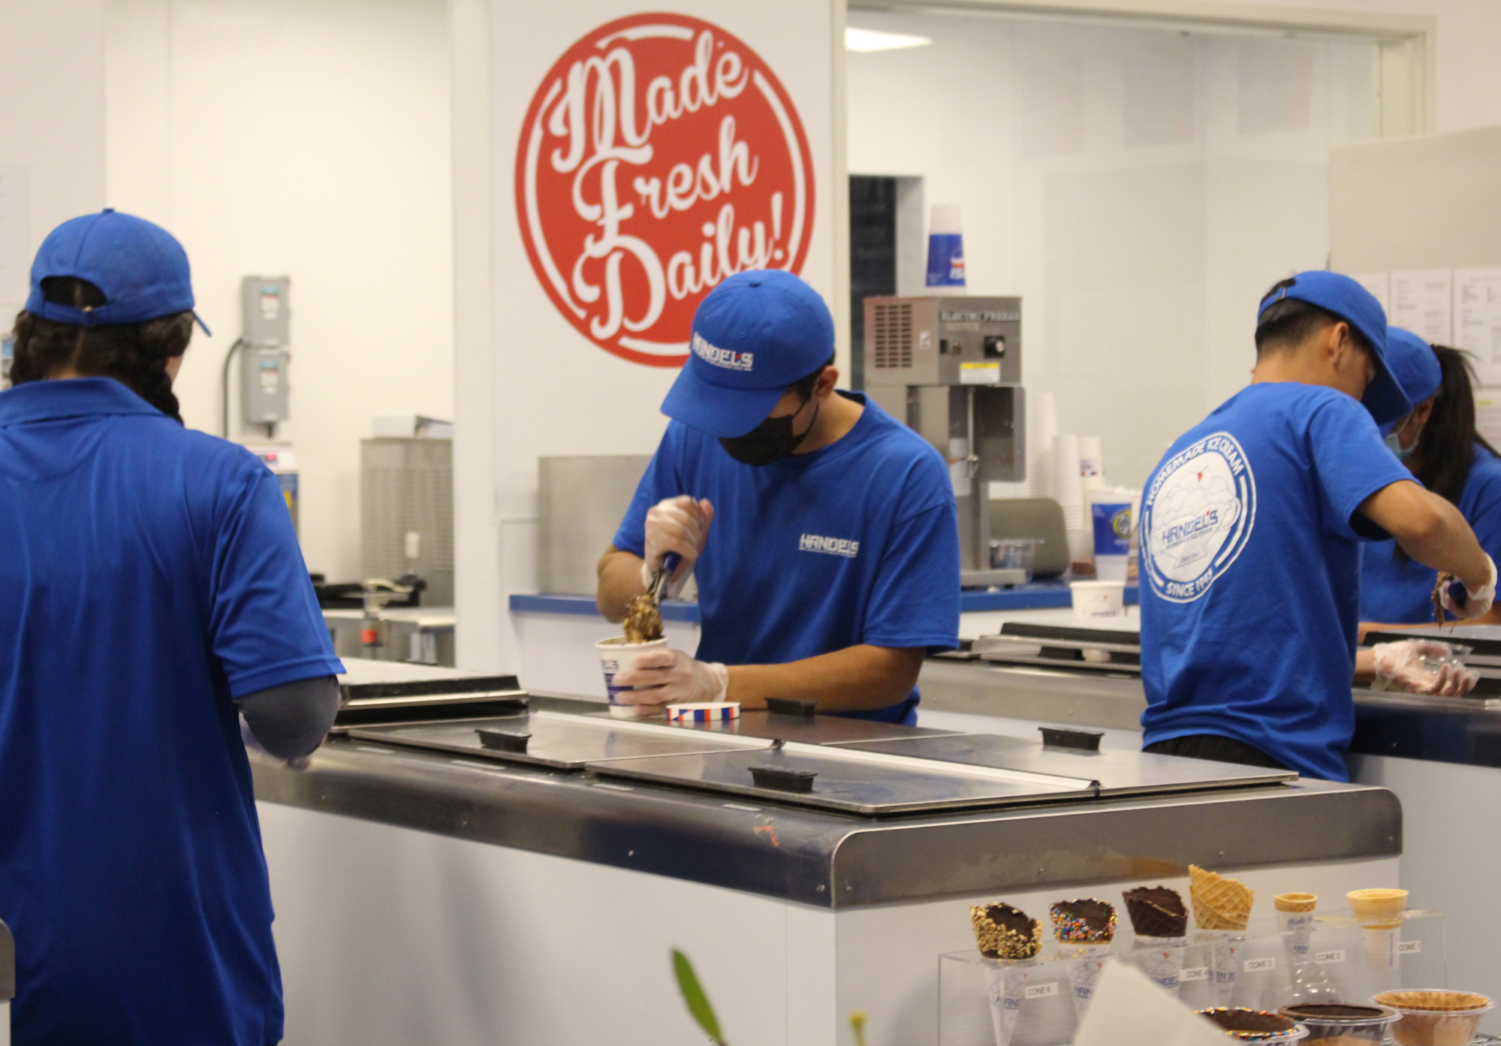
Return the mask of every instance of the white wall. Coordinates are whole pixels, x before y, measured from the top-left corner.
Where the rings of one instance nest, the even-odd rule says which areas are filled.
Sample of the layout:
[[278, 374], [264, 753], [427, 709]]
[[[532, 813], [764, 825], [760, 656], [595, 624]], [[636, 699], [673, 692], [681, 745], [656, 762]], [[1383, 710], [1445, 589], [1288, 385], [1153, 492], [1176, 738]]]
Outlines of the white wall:
[[[1435, 130], [1441, 132], [1501, 124], [1501, 65], [1496, 56], [1501, 53], [1501, 5], [1490, 0], [1236, 0], [1238, 7], [1263, 8], [1275, 13], [1278, 9], [1327, 10], [1349, 13], [1431, 17], [1435, 22], [1436, 91]], [[1186, 0], [1183, 6], [1224, 7], [1215, 0]]]
[[[103, 17], [101, 0], [60, 0], [38, 3], [33, 0], [0, 0], [0, 41], [5, 41], [5, 56], [0, 62], [0, 166], [25, 168], [29, 204], [24, 219], [25, 270], [46, 233], [65, 219], [102, 207], [105, 196], [103, 41]], [[13, 315], [24, 303], [24, 285], [11, 295], [20, 301], [0, 300], [0, 321], [8, 332]]]
[[[190, 255], [199, 310], [216, 336], [196, 334], [177, 387], [188, 425], [218, 433], [221, 361], [240, 330], [238, 291], [242, 274], [289, 274], [292, 279], [292, 420], [276, 433], [295, 444], [301, 471], [301, 538], [309, 567], [342, 581], [359, 578], [359, 444], [374, 415], [413, 412], [453, 416], [451, 151], [447, 6], [445, 0], [107, 0], [103, 70], [107, 86], [105, 134], [108, 204], [159, 222], [180, 238]], [[232, 432], [249, 440], [264, 438], [260, 431], [239, 432], [237, 402], [231, 399]]]
[[[535, 591], [536, 457], [546, 454], [651, 453], [667, 424], [658, 407], [676, 372], [613, 357], [577, 333], [551, 303], [525, 255], [517, 218], [513, 177], [519, 135], [528, 105], [550, 67], [576, 40], [609, 20], [643, 10], [675, 10], [722, 26], [747, 44], [769, 64], [795, 101], [813, 154], [816, 193], [813, 234], [803, 276], [841, 312], [836, 296], [834, 92], [833, 49], [836, 4], [798, 0], [681, 2], [643, 6], [621, 0], [568, 0], [547, 5], [455, 0], [456, 219], [458, 256], [456, 494], [460, 665], [473, 668], [516, 664], [516, 637], [504, 606], [508, 592]], [[476, 233], [476, 221], [488, 221], [488, 238]], [[488, 52], [477, 41], [488, 32]]]

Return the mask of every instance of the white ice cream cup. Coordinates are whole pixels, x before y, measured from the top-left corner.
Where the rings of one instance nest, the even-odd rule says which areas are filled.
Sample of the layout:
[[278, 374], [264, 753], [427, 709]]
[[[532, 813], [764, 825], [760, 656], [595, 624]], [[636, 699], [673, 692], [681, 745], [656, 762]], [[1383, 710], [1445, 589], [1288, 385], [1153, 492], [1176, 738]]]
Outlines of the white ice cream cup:
[[632, 718], [662, 714], [662, 706], [622, 704], [618, 699], [618, 694], [634, 688], [617, 686], [614, 680], [617, 674], [633, 667], [638, 656], [644, 652], [667, 649], [668, 640], [664, 638], [642, 643], [629, 643], [623, 635], [602, 640], [595, 644], [602, 666], [611, 715], [622, 718]]
[[1076, 581], [1070, 583], [1073, 610], [1075, 618], [1120, 617], [1125, 616], [1124, 593], [1125, 581]]

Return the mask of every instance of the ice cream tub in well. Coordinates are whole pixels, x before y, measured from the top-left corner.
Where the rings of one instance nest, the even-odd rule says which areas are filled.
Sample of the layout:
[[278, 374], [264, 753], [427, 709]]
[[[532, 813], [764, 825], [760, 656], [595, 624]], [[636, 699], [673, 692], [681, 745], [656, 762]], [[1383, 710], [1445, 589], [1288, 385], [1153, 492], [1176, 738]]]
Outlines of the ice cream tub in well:
[[611, 715], [621, 718], [634, 718], [661, 714], [662, 708], [658, 705], [634, 705], [620, 702], [619, 695], [633, 688], [618, 686], [615, 681], [616, 675], [633, 667], [638, 656], [645, 652], [666, 649], [668, 640], [664, 638], [641, 643], [629, 643], [623, 635], [599, 641], [595, 644], [603, 671]]

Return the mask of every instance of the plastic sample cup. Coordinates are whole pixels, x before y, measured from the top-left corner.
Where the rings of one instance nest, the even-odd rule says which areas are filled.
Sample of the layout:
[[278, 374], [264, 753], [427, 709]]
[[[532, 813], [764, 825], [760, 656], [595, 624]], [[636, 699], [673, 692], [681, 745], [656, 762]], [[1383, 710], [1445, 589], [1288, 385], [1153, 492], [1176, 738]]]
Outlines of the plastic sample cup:
[[1110, 581], [1076, 581], [1070, 583], [1073, 611], [1076, 618], [1121, 617], [1126, 615], [1124, 601], [1124, 580]]
[[1372, 998], [1374, 1004], [1395, 1008], [1402, 1015], [1391, 1027], [1394, 1041], [1402, 1046], [1464, 1046], [1472, 1040], [1480, 1018], [1494, 1006], [1489, 997], [1480, 994], [1445, 990], [1407, 990], [1381, 993]]
[[1361, 1046], [1368, 1043], [1374, 1046], [1383, 1042], [1388, 1026], [1400, 1018], [1400, 1012], [1388, 1006], [1358, 1005], [1339, 1003], [1307, 1003], [1282, 1007], [1279, 1013], [1297, 1021], [1308, 1029], [1309, 1035], [1302, 1046]]
[[610, 715], [621, 718], [635, 718], [662, 714], [662, 706], [623, 704], [618, 700], [619, 694], [634, 688], [617, 686], [614, 680], [617, 674], [633, 667], [638, 656], [643, 652], [666, 649], [668, 640], [664, 638], [643, 643], [629, 643], [623, 635], [599, 641], [595, 644], [602, 666], [609, 703]]

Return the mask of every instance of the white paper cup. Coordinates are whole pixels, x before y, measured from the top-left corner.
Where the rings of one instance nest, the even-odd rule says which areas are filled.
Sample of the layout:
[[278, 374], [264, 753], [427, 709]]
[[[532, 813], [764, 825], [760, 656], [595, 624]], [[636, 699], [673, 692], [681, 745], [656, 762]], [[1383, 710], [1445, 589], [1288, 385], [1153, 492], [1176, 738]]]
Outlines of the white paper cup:
[[1123, 581], [1076, 581], [1070, 583], [1073, 610], [1075, 618], [1124, 617], [1125, 613]]
[[632, 718], [662, 714], [662, 706], [621, 704], [617, 695], [634, 688], [617, 686], [614, 679], [617, 674], [633, 667], [637, 656], [644, 652], [667, 649], [668, 640], [664, 638], [643, 643], [628, 643], [622, 635], [600, 641], [595, 644], [602, 666], [611, 715], [622, 718]]

